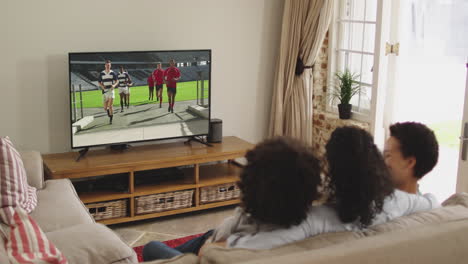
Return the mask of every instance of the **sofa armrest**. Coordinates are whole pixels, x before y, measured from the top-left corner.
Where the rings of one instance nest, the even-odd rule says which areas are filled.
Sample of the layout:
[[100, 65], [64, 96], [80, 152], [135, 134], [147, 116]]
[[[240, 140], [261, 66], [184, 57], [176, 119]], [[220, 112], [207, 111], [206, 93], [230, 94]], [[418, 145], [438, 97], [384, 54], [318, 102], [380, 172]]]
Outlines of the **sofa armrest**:
[[88, 210], [77, 194], [70, 180], [71, 179], [57, 179], [53, 180], [47, 180], [45, 183], [45, 188], [37, 192], [37, 205], [30, 215], [39, 225], [44, 232], [49, 232], [80, 224], [95, 223], [94, 218], [90, 215]]
[[38, 151], [21, 151], [20, 154], [22, 158], [24, 165], [26, 171], [28, 184], [38, 189], [44, 189], [44, 176], [43, 161], [41, 156]]
[[468, 193], [464, 192], [459, 192], [461, 193], [456, 193], [451, 196], [442, 203], [442, 204], [444, 207], [448, 206], [452, 206], [461, 205], [467, 208], [468, 208]]
[[134, 264], [138, 263], [136, 254], [134, 250], [122, 241], [120, 237], [110, 229], [102, 224], [92, 223], [77, 225], [51, 232], [45, 234], [64, 255], [70, 264], [104, 264], [119, 263]]

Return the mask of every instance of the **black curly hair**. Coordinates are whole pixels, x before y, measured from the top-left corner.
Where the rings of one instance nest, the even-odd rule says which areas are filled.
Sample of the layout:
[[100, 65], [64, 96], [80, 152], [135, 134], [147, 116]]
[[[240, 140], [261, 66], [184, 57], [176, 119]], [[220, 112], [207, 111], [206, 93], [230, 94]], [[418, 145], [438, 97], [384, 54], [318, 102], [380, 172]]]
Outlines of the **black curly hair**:
[[338, 128], [333, 132], [330, 139], [326, 145], [326, 158], [328, 166], [327, 180], [329, 195], [329, 201], [335, 208], [341, 221], [347, 223], [358, 221], [362, 227], [370, 225], [374, 217], [381, 212], [385, 198], [393, 193], [394, 187], [387, 168], [381, 153], [373, 142], [372, 136], [366, 131], [357, 127], [348, 126]]
[[307, 210], [312, 206], [312, 202], [320, 197], [318, 188], [321, 184], [321, 169], [319, 160], [313, 155], [312, 150], [296, 140], [283, 137], [277, 137], [260, 143], [246, 154], [247, 164], [242, 171], [238, 185], [241, 191], [241, 205], [245, 211], [250, 214], [252, 218], [260, 223], [265, 223], [288, 227], [298, 224], [306, 218]]
[[405, 122], [401, 123], [396, 123], [390, 126], [390, 135], [398, 140], [400, 144], [400, 150], [404, 158], [413, 157], [417, 160], [414, 169], [414, 176], [419, 179], [421, 178], [433, 169], [437, 163], [439, 154], [439, 146], [435, 135], [433, 131], [423, 124], [414, 122]]

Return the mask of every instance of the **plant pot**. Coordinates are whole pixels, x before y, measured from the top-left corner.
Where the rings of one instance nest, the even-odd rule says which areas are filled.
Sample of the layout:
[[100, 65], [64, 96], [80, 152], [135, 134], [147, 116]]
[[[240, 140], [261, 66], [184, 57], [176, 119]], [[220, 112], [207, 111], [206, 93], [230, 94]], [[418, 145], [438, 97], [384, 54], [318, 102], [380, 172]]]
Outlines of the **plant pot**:
[[338, 104], [339, 116], [340, 119], [350, 119], [351, 117], [351, 113], [352, 105], [350, 104]]

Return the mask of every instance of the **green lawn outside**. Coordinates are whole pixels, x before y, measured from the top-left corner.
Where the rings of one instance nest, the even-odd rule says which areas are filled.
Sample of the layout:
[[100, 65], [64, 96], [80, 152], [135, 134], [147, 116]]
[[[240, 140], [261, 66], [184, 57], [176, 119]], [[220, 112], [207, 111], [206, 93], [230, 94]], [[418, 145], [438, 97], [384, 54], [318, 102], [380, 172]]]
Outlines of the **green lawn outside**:
[[429, 124], [427, 125], [435, 132], [438, 142], [440, 146], [444, 146], [452, 148], [459, 148], [460, 143], [459, 138], [461, 131], [461, 120], [453, 120], [451, 121], [445, 121], [437, 123]]
[[[176, 102], [179, 101], [197, 100], [197, 94], [196, 81], [192, 81], [190, 82], [182, 82], [177, 84]], [[92, 91], [88, 91], [82, 92], [83, 108], [97, 108], [103, 106], [102, 98], [102, 94], [101, 90], [94, 90]], [[130, 88], [130, 105], [135, 105], [144, 104], [149, 102], [148, 98], [149, 92], [148, 86], [138, 86]], [[120, 106], [120, 97], [118, 93], [118, 88], [116, 88], [114, 92], [115, 97], [113, 106]], [[204, 98], [208, 98], [209, 88], [208, 90], [209, 81], [205, 81], [204, 88], [205, 91]], [[167, 90], [164, 84], [163, 91], [163, 103], [167, 102]], [[79, 92], [76, 92], [75, 95], [76, 96], [75, 100], [78, 108], [80, 108], [79, 97]], [[151, 102], [155, 103], [157, 98], [154, 98], [155, 100]], [[153, 92], [156, 93], [156, 90]]]

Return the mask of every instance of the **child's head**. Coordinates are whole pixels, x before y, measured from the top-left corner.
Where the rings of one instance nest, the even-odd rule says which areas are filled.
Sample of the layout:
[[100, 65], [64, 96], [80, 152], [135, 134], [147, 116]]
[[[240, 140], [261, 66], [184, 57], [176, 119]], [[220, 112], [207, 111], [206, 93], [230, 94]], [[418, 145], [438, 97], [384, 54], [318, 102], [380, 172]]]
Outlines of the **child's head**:
[[346, 223], [353, 222], [357, 220], [364, 226], [369, 225], [377, 213], [381, 212], [384, 200], [389, 195], [393, 192], [394, 188], [388, 171], [380, 152], [374, 143], [371, 135], [365, 130], [355, 127], [340, 127], [333, 132], [326, 146], [326, 157], [328, 165], [328, 180], [330, 192], [330, 200], [335, 204], [337, 212], [342, 222]]
[[321, 169], [319, 161], [315, 157], [310, 149], [298, 141], [292, 139], [281, 137], [264, 141], [251, 150], [246, 155], [247, 163], [240, 177], [239, 187], [242, 193], [242, 206], [247, 213], [250, 213], [252, 218], [262, 223], [274, 224], [286, 227], [300, 223], [306, 217], [307, 211], [311, 206], [313, 201], [319, 198], [318, 188], [321, 184]]
[[434, 168], [438, 160], [439, 149], [437, 140], [433, 131], [423, 124], [414, 122], [405, 122], [403, 123], [397, 123], [390, 126], [390, 136], [385, 143], [384, 155], [386, 164], [389, 168], [393, 180], [397, 187], [405, 186], [409, 182], [416, 182], [419, 180]]

